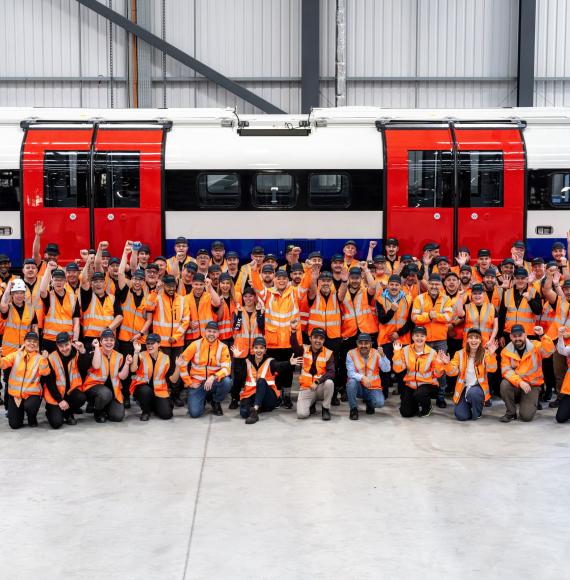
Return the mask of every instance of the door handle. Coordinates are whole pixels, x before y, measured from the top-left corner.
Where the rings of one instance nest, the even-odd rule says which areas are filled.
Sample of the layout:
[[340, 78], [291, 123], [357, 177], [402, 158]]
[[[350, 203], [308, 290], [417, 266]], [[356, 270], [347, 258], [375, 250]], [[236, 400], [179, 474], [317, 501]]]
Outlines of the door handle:
[[115, 218], [114, 214], [110, 213], [107, 216], [108, 221], [113, 221]]

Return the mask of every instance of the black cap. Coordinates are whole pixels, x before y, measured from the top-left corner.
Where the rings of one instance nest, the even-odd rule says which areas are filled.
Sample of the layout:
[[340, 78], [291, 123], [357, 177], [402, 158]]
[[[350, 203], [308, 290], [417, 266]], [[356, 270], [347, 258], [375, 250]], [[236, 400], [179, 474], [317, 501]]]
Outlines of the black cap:
[[213, 265], [209, 266], [208, 271], [210, 273], [216, 272], [220, 272], [222, 271], [220, 265], [216, 264], [211, 264]]
[[343, 262], [344, 260], [343, 256], [340, 254], [336, 253], [332, 255], [330, 259], [331, 263], [335, 261], [338, 261]]
[[67, 332], [61, 332], [56, 335], [56, 341], [55, 339], [56, 344], [63, 344], [68, 342], [71, 341], [71, 337], [69, 333]]
[[534, 259], [533, 257], [531, 264], [534, 265], [541, 265], [546, 263], [542, 257], [535, 257]]
[[264, 258], [264, 262], [270, 261], [274, 261], [277, 262], [277, 258], [274, 254], [270, 253], [268, 254], [266, 254]]
[[470, 328], [468, 329], [466, 334], [468, 335], [472, 334], [476, 334], [480, 336], [482, 336], [481, 330], [478, 328], [477, 328], [473, 327], [475, 328]]
[[154, 259], [154, 262], [163, 261], [163, 262], [167, 262], [169, 260], [165, 257], [163, 256], [159, 256]]
[[246, 295], [250, 294], [255, 296], [255, 291], [251, 286], [247, 286], [243, 291], [242, 293], [242, 297]]
[[553, 259], [546, 264], [547, 268], [551, 268], [556, 267], [556, 268], [558, 267], [556, 262]]
[[359, 267], [351, 267], [349, 270], [349, 276], [361, 276], [362, 274], [361, 268]]
[[210, 321], [206, 324], [205, 329], [208, 330], [219, 330], [219, 327], [217, 322], [213, 321]]
[[322, 259], [322, 255], [320, 251], [314, 251], [310, 253], [309, 253], [307, 257], [307, 259], [320, 258]]
[[459, 271], [461, 272], [465, 271], [471, 273], [472, 273], [472, 269], [471, 267], [467, 265], [464, 265], [460, 267]]
[[404, 254], [400, 257], [400, 261], [402, 262], [409, 261], [413, 261], [413, 256], [410, 254]]
[[279, 268], [275, 273], [275, 277], [284, 277], [289, 278], [289, 276], [286, 270], [282, 268]]
[[480, 249], [478, 252], [478, 257], [491, 257], [491, 253], [490, 250], [486, 249]]
[[402, 273], [403, 276], [407, 276], [411, 274], [419, 274], [419, 269], [417, 265], [418, 264], [412, 263], [403, 268]]
[[525, 330], [523, 326], [519, 324], [514, 324], [516, 325], [513, 325], [510, 331], [510, 334], [521, 334], [525, 333]]
[[422, 334], [426, 336], [427, 336], [427, 331], [425, 327], [421, 326], [417, 326], [413, 328], [412, 334]]
[[515, 265], [514, 259], [510, 258], [506, 258], [502, 261], [501, 265]]
[[226, 281], [232, 281], [232, 278], [230, 274], [226, 272], [222, 272], [219, 278], [220, 283], [221, 282]]
[[514, 277], [528, 277], [529, 274], [528, 273], [526, 269], [521, 267], [519, 267], [515, 269], [514, 273]]
[[570, 279], [565, 279], [562, 285], [563, 288], [567, 288], [570, 287]]
[[387, 261], [385, 256], [383, 255], [375, 255], [373, 259], [374, 263], [384, 263]]
[[295, 244], [288, 244], [286, 247], [285, 252], [288, 253], [292, 251], [296, 246]]
[[167, 286], [171, 286], [176, 285], [176, 280], [174, 276], [169, 275], [165, 275], [163, 278], [163, 285]]
[[174, 243], [175, 245], [180, 244], [184, 244], [188, 245], [188, 242], [185, 236], [180, 236], [176, 238]]
[[145, 273], [143, 269], [138, 268], [138, 269], [135, 270], [133, 274], [133, 278], [144, 279], [145, 277]]
[[226, 249], [222, 241], [217, 240], [211, 243], [211, 249]]
[[231, 258], [238, 258], [239, 260], [239, 255], [236, 251], [232, 250], [230, 250], [226, 252], [225, 257], [226, 259]]
[[253, 346], [261, 346], [265, 347], [267, 346], [265, 338], [261, 336], [257, 336], [253, 341]]
[[370, 334], [366, 333], [360, 333], [357, 335], [356, 342], [365, 342], [363, 341], [371, 342], [372, 340]]
[[396, 282], [400, 284], [402, 283], [401, 277], [400, 276], [396, 274], [391, 274], [388, 279], [388, 283], [392, 282]]
[[290, 268], [291, 273], [292, 272], [297, 271], [304, 272], [304, 270], [303, 265], [299, 262], [295, 262], [297, 263], [292, 264]]
[[159, 269], [160, 269], [158, 265], [154, 263], [152, 263], [148, 265], [146, 269], [149, 270], [155, 270], [159, 271]]
[[150, 249], [148, 245], [146, 244], [142, 244], [140, 248], [138, 253], [145, 252], [150, 254]]
[[108, 329], [105, 329], [101, 332], [100, 337], [101, 339], [108, 338], [115, 338], [115, 334], [114, 334], [113, 330], [106, 328]]
[[394, 245], [399, 246], [399, 243], [397, 238], [391, 237], [386, 239], [385, 245]]
[[459, 277], [457, 273], [453, 271], [449, 271], [444, 277], [444, 280], [446, 280], [451, 277], [455, 277], [455, 278], [459, 279]]
[[565, 245], [562, 242], [558, 241], [556, 242], [554, 242], [552, 246], [552, 250], [561, 249], [565, 249]]
[[52, 277], [52, 279], [57, 278], [61, 278], [65, 279], [65, 273], [64, 271], [60, 269], [55, 269], [57, 270], [53, 270], [51, 275]]
[[50, 254], [59, 255], [59, 249], [58, 244], [54, 243], [47, 243], [45, 253]]
[[110, 258], [111, 255], [109, 250], [108, 249], [106, 249], [101, 252], [102, 257]]
[[[99, 280], [105, 280], [105, 274], [102, 272], [95, 272], [92, 276], [92, 281]], [[53, 274], [52, 275], [53, 277]]]
[[274, 273], [275, 271], [274, 267], [273, 266], [269, 264], [266, 264], [262, 266], [261, 272], [264, 273]]
[[431, 282], [441, 282], [441, 277], [439, 274], [435, 274], [433, 273], [429, 275], [428, 281]]
[[485, 290], [484, 286], [481, 284], [477, 283], [472, 286], [471, 291], [473, 293], [483, 293]]
[[518, 248], [521, 249], [526, 249], [524, 242], [520, 240], [518, 240], [514, 242], [512, 247]]
[[114, 264], [120, 264], [120, 259], [116, 257], [111, 257], [109, 261], [109, 265]]
[[23, 261], [23, 265], [27, 265], [32, 264], [36, 266], [37, 268], [37, 265], [34, 259], [32, 258], [27, 258]]
[[313, 329], [310, 334], [311, 338], [313, 336], [321, 336], [324, 338], [326, 338], [326, 334], [323, 328], [317, 327], [318, 328], [313, 328]]
[[161, 338], [159, 334], [155, 333], [150, 333], [147, 337], [146, 342], [147, 344], [152, 343], [159, 343], [161, 342]]
[[190, 271], [197, 272], [197, 264], [194, 262], [187, 262], [184, 267], [186, 270]]
[[265, 253], [263, 246], [257, 245], [252, 248], [251, 253], [253, 255], [264, 255]]
[[459, 254], [460, 253], [466, 253], [470, 255], [470, 251], [468, 247], [464, 246], [460, 247], [458, 249]]
[[37, 333], [32, 331], [28, 332], [27, 332], [24, 337], [24, 340], [34, 340], [39, 342], [39, 337]]
[[356, 247], [357, 244], [356, 243], [354, 240], [348, 240], [344, 243], [343, 248], [347, 246], [348, 245], [354, 245]]
[[328, 271], [324, 271], [319, 274], [319, 280], [328, 279], [330, 279], [329, 280], [333, 278], [332, 273]]
[[79, 267], [77, 263], [73, 262], [70, 262], [66, 267], [66, 271], [79, 271]]
[[194, 275], [193, 282], [205, 282], [205, 276], [201, 273], [198, 272]]
[[435, 259], [435, 264], [439, 264], [441, 262], [445, 262], [449, 264], [450, 263], [449, 259], [445, 256], [440, 256]]
[[429, 242], [425, 244], [424, 243], [423, 250], [424, 252], [434, 250], [439, 248], [439, 244], [435, 242]]
[[209, 254], [208, 250], [204, 248], [200, 248], [196, 253], [196, 257], [201, 256], [199, 255], [204, 255], [209, 256]]
[[11, 261], [9, 257], [5, 254], [0, 254], [0, 263], [6, 262], [10, 262]]
[[490, 268], [486, 270], [483, 276], [483, 277], [490, 276], [495, 278], [497, 277], [497, 273], [495, 269], [496, 268]]

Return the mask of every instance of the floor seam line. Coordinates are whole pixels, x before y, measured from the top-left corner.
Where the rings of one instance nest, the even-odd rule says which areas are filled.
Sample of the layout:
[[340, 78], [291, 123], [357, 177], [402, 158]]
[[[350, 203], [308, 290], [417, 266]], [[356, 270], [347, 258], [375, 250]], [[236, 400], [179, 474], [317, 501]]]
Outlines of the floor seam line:
[[208, 427], [205, 440], [202, 460], [195, 499], [193, 512], [187, 547], [182, 580], [186, 580], [187, 576], [188, 565], [190, 557], [193, 536], [196, 520], [198, 506], [206, 459], [207, 451], [211, 429], [212, 423], [212, 417], [210, 414]]

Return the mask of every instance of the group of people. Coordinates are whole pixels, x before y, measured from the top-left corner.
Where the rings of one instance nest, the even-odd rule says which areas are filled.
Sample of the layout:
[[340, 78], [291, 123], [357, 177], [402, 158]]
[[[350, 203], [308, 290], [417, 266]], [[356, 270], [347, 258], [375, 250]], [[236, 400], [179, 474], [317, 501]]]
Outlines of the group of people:
[[81, 250], [78, 260], [61, 265], [58, 244], [48, 243], [42, 253], [43, 222], [36, 223], [32, 257], [24, 261], [21, 276], [12, 275], [9, 257], [0, 255], [0, 325], [5, 405], [10, 427], [34, 426], [43, 400], [48, 422], [53, 428], [76, 424], [77, 413], [92, 413], [96, 422], [122, 421], [133, 397], [140, 407], [142, 422], [154, 415], [165, 420], [173, 417], [173, 408], [187, 405], [190, 418], [200, 417], [208, 406], [214, 415], [223, 415], [222, 402], [229, 396], [230, 404], [249, 425], [277, 407], [294, 408], [291, 392], [295, 370], [300, 371], [296, 413], [300, 420], [315, 414], [320, 401], [322, 420], [331, 420], [331, 407], [348, 402], [350, 420], [359, 420], [359, 398], [367, 415], [382, 407], [396, 385], [402, 417], [428, 417], [432, 411], [432, 399], [439, 408], [447, 407], [446, 395], [452, 394], [455, 418], [462, 421], [479, 419], [495, 394], [504, 400], [506, 411], [500, 421], [531, 420], [544, 403], [557, 408], [556, 421], [565, 423], [570, 417], [570, 319], [570, 272], [564, 243], [554, 243], [551, 259], [525, 259], [525, 243], [516, 240], [508, 257], [494, 261], [490, 251], [482, 248], [474, 257], [463, 247], [453, 259], [440, 255], [438, 243], [425, 244], [419, 258], [400, 252], [397, 238], [386, 239], [383, 254], [374, 254], [378, 242], [370, 241], [368, 255], [359, 261], [356, 243], [349, 239], [340, 252], [326, 259], [317, 251], [301, 259], [301, 248], [290, 244], [282, 261], [255, 245], [247, 262], [240, 267], [240, 256], [218, 241], [190, 256], [186, 237], [176, 238], [173, 257], [153, 257], [148, 245], [127, 240], [120, 257], [110, 256], [108, 243], [100, 242], [96, 250]]

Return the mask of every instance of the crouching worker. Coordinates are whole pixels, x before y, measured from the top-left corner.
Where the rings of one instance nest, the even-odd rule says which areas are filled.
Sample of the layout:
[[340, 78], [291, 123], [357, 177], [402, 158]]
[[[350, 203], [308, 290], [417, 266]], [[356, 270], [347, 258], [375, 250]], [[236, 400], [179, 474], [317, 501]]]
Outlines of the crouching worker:
[[497, 371], [497, 362], [494, 354], [498, 346], [495, 340], [489, 341], [483, 349], [481, 330], [477, 328], [470, 328], [466, 336], [466, 347], [456, 352], [451, 362], [449, 355], [441, 352], [440, 357], [445, 364], [445, 373], [452, 377], [457, 376], [453, 401], [455, 405], [454, 412], [456, 419], [460, 421], [475, 420], [480, 418], [484, 404], [491, 397], [488, 382], [488, 374]]
[[389, 374], [391, 366], [381, 347], [376, 350], [372, 348], [372, 339], [370, 335], [365, 333], [361, 333], [357, 336], [356, 343], [357, 347], [348, 352], [346, 362], [348, 381], [346, 387], [350, 411], [350, 420], [358, 420], [359, 416], [357, 397], [362, 399], [366, 406], [366, 414], [375, 414], [375, 408], [384, 407], [385, 399], [381, 383], [381, 372]]
[[[256, 337], [253, 341], [252, 349], [254, 353], [246, 358], [246, 378], [244, 388], [240, 394], [240, 416], [245, 419], [245, 424], [254, 424], [259, 420], [258, 413], [269, 412], [276, 408], [281, 394], [276, 386], [275, 377], [279, 372], [288, 371], [297, 364], [302, 364], [302, 358], [292, 355], [289, 361], [279, 362], [272, 358], [267, 356], [267, 345], [264, 337]], [[242, 358], [243, 354], [235, 345], [231, 350], [236, 358]]]
[[405, 386], [401, 396], [400, 414], [407, 418], [415, 416], [425, 417], [430, 415], [432, 411], [431, 398], [432, 392], [435, 393], [439, 386], [438, 379], [443, 374], [444, 364], [439, 354], [432, 348], [426, 345], [427, 332], [424, 326], [413, 328], [412, 335], [412, 344], [402, 347], [399, 341], [393, 343], [394, 352], [393, 361], [393, 369], [396, 373], [405, 371], [404, 382]]
[[500, 385], [501, 396], [505, 403], [506, 409], [505, 415], [500, 418], [501, 422], [509, 422], [517, 418], [517, 403], [519, 403], [519, 417], [521, 421], [527, 422], [532, 420], [537, 410], [537, 404], [541, 388], [544, 383], [544, 378], [542, 368], [542, 360], [552, 355], [555, 349], [553, 341], [545, 335], [542, 327], [536, 325], [533, 330], [535, 336], [542, 337], [540, 341], [528, 340], [524, 325], [514, 324], [510, 330], [510, 343], [501, 351], [501, 371], [503, 378]]
[[58, 430], [65, 422], [69, 425], [74, 425], [78, 422], [73, 415], [85, 404], [86, 396], [82, 389], [83, 379], [90, 365], [90, 357], [82, 343], [78, 341], [72, 343], [70, 334], [66, 332], [61, 332], [56, 335], [56, 350], [49, 355], [48, 359], [50, 373], [46, 378], [44, 390], [44, 396], [46, 403], [46, 416], [51, 427]]
[[108, 420], [115, 422], [123, 421], [125, 414], [121, 384], [121, 380], [125, 380], [129, 375], [132, 356], [127, 354], [123, 364], [123, 356], [115, 350], [115, 337], [113, 331], [109, 329], [101, 331], [100, 340], [95, 339], [92, 344], [93, 350], [91, 363], [84, 386], [88, 402], [93, 404], [95, 422], [104, 423]]
[[189, 413], [192, 418], [197, 418], [203, 415], [207, 398], [211, 402], [213, 415], [223, 416], [221, 404], [231, 389], [232, 382], [230, 377], [231, 369], [230, 353], [228, 346], [219, 340], [219, 331], [218, 324], [212, 320], [205, 325], [204, 337], [191, 343], [176, 361], [176, 368], [170, 380], [174, 383], [181, 377], [184, 383], [185, 387], [189, 387], [188, 398], [188, 405]]
[[29, 332], [25, 335], [23, 344], [18, 351], [13, 352], [2, 358], [2, 369], [11, 369], [8, 379], [8, 401], [7, 408], [9, 425], [13, 429], [18, 429], [24, 425], [24, 415], [27, 415], [28, 426], [37, 427], [37, 416], [42, 400], [42, 387], [40, 383], [40, 377], [49, 375], [48, 354], [46, 350], [39, 354], [39, 338], [36, 332]]
[[141, 344], [137, 341], [133, 342], [134, 350], [133, 359], [131, 365], [131, 372], [135, 373], [130, 386], [130, 394], [134, 396], [141, 408], [140, 421], [148, 421], [153, 411], [158, 417], [165, 420], [171, 419], [173, 415], [166, 377], [170, 367], [170, 358], [160, 350], [161, 336], [155, 333], [150, 333], [146, 340], [147, 351], [141, 353]]

